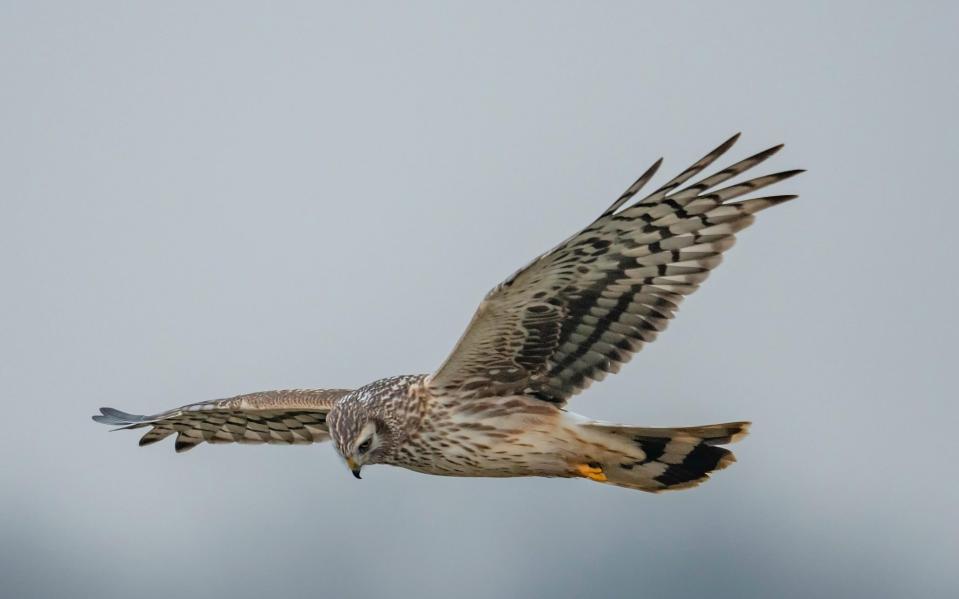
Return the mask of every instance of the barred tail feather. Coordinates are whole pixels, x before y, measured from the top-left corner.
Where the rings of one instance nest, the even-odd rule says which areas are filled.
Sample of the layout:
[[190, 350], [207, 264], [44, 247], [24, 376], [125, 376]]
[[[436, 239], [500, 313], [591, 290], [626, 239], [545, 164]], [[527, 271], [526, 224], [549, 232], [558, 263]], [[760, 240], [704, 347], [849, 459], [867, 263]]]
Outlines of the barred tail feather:
[[619, 441], [628, 440], [638, 451], [634, 457], [610, 459], [602, 465], [603, 472], [609, 484], [651, 492], [691, 488], [707, 480], [712, 472], [726, 468], [737, 460], [731, 451], [720, 446], [738, 441], [748, 434], [750, 422], [734, 422], [712, 425], [677, 428], [649, 428], [599, 424], [584, 425], [596, 431], [615, 436]]

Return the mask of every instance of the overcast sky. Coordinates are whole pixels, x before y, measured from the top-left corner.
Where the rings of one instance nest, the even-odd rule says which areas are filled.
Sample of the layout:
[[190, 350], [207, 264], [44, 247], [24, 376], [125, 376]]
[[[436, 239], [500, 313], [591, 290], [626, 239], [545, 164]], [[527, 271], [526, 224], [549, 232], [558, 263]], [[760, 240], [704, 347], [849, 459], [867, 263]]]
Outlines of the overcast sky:
[[[0, 352], [0, 584], [8, 597], [584, 597], [954, 597], [959, 556], [956, 408], [956, 191], [959, 8], [950, 2], [634, 3], [513, 3], [21, 2], [0, 3]], [[762, 169], [810, 169], [773, 190], [803, 197], [762, 214], [666, 332], [620, 372], [572, 402], [571, 409], [597, 418], [658, 427], [753, 419], [753, 434], [735, 447], [739, 462], [696, 490], [654, 496], [584, 481], [454, 479], [374, 466], [356, 482], [330, 447], [206, 446], [175, 456], [171, 441], [139, 450], [134, 433], [109, 431], [88, 418], [102, 405], [142, 414], [244, 392], [287, 387], [353, 387], [393, 374], [429, 372], [443, 360], [486, 291], [531, 258], [591, 221], [654, 159], [665, 156], [660, 183], [738, 130], [744, 135], [726, 163], [784, 141], [787, 147]]]

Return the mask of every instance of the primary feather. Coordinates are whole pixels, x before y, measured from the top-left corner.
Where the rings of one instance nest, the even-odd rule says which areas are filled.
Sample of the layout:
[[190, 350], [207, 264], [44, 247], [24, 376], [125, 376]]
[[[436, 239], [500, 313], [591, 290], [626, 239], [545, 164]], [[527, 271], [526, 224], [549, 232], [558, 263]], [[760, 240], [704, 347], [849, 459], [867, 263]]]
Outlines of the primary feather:
[[616, 370], [646, 343], [653, 341], [673, 317], [683, 297], [695, 291], [735, 241], [735, 233], [752, 223], [755, 212], [797, 197], [789, 195], [770, 196], [737, 202], [729, 201], [803, 172], [796, 170], [775, 173], [716, 190], [716, 186], [748, 170], [775, 154], [783, 146], [776, 146], [738, 162], [686, 188], [680, 187], [724, 154], [738, 140], [738, 133], [643, 199], [623, 208], [653, 176], [661, 162], [657, 161], [592, 224], [514, 274], [486, 296], [454, 351], [430, 379], [430, 386], [440, 392], [454, 392], [478, 397], [524, 393], [563, 406], [571, 396]]

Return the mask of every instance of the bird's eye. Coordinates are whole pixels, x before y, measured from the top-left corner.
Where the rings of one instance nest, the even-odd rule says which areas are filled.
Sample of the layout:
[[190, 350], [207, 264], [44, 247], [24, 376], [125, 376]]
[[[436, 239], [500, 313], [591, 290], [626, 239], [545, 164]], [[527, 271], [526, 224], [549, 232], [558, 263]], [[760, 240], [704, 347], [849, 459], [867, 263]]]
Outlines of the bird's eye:
[[359, 445], [358, 450], [361, 453], [366, 453], [371, 448], [372, 442], [372, 436], [365, 440]]

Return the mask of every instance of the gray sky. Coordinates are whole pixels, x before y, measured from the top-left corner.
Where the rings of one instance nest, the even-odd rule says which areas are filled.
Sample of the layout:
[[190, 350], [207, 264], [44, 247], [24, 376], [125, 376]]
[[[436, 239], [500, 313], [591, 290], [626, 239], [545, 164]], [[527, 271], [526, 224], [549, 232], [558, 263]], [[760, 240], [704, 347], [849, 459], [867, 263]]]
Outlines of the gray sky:
[[[511, 597], [643, 596], [778, 597], [944, 597], [955, 591], [959, 546], [955, 387], [957, 201], [951, 180], [958, 151], [955, 108], [958, 104], [956, 3], [569, 3], [406, 3], [56, 3], [0, 3], [0, 268], [5, 280], [0, 311], [0, 580], [10, 597], [326, 596]], [[111, 433], [88, 418], [102, 404], [147, 414], [185, 403], [263, 389], [360, 385], [386, 375], [433, 370], [450, 350], [484, 292], [532, 257], [589, 222], [655, 158], [666, 156], [660, 183], [739, 129], [744, 133], [731, 159], [786, 141], [766, 170], [805, 167], [809, 172], [774, 189], [803, 198], [763, 214], [663, 336], [616, 376], [592, 388], [570, 408], [597, 418], [661, 427], [753, 419], [753, 434], [735, 448], [740, 462], [697, 490], [654, 496], [582, 481], [439, 479], [381, 466], [356, 482], [329, 447], [203, 447], [178, 457], [169, 443], [138, 450], [134, 433]]]

